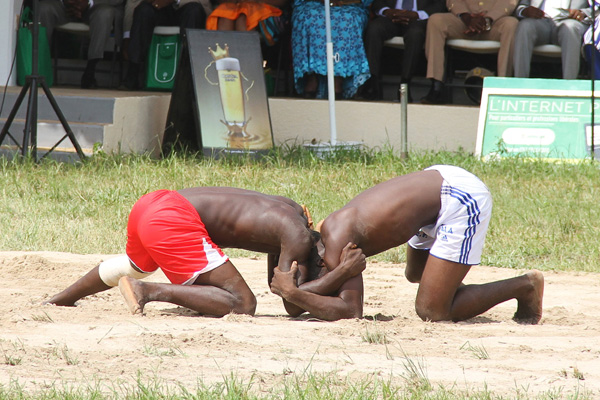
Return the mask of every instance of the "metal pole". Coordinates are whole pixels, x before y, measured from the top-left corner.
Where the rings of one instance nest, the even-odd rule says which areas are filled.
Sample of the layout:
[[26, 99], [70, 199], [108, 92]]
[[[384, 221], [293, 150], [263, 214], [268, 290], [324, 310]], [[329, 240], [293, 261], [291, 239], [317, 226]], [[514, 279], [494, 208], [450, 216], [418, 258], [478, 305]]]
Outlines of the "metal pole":
[[[24, 135], [25, 145], [27, 149], [28, 155], [33, 157], [37, 163], [37, 134], [38, 112], [38, 81], [44, 78], [39, 76], [39, 53], [38, 49], [39, 45], [39, 0], [34, 0], [32, 4], [33, 22], [31, 31], [32, 33], [32, 73], [33, 81], [30, 90], [30, 98], [27, 121], [26, 122]], [[23, 148], [23, 156], [27, 152]]]
[[407, 132], [407, 97], [408, 91], [407, 84], [404, 83], [400, 85], [401, 114], [401, 158], [404, 159], [408, 158]]
[[330, 4], [329, 0], [324, 0], [325, 9], [326, 31], [326, 46], [327, 68], [328, 94], [330, 121], [330, 142], [331, 146], [336, 146], [337, 140], [335, 106], [335, 94], [334, 71], [334, 62], [333, 45], [331, 35], [331, 25]]
[[592, 24], [591, 22], [592, 36], [592, 44], [590, 65], [591, 75], [591, 142], [591, 159], [594, 160], [595, 158], [595, 78], [595, 62], [596, 62], [595, 58], [597, 50], [596, 45], [595, 19], [596, 15], [596, 0], [592, 2], [591, 12]]

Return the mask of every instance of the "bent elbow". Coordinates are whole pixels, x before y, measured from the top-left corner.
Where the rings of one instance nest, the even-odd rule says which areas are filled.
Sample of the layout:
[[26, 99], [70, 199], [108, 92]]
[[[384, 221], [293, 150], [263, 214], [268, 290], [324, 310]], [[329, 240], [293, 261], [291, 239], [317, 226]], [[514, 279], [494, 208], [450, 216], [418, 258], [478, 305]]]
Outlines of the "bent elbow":
[[305, 312], [305, 310], [291, 303], [285, 302], [284, 300], [284, 307], [286, 311], [290, 317], [295, 318], [301, 315]]
[[336, 313], [338, 317], [337, 318], [333, 320], [346, 319], [358, 319], [362, 318], [363, 314], [363, 312], [362, 307], [348, 307]]

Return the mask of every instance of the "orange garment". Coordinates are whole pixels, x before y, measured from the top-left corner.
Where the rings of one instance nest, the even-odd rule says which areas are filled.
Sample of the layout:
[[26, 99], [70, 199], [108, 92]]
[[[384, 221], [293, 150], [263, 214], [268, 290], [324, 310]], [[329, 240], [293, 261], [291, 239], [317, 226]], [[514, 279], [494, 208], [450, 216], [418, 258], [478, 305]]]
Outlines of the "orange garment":
[[249, 31], [257, 27], [259, 22], [273, 16], [279, 16], [283, 13], [281, 10], [268, 4], [248, 1], [237, 3], [222, 3], [207, 17], [206, 24], [206, 30], [217, 30], [217, 26], [218, 18], [226, 18], [232, 20], [238, 19], [241, 14], [245, 14], [247, 19], [246, 28]]

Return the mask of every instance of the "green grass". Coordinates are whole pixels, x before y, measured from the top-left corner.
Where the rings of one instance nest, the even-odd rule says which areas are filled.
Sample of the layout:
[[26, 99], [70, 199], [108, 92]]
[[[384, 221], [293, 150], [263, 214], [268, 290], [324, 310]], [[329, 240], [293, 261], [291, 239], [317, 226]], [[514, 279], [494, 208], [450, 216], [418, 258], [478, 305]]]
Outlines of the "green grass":
[[390, 379], [371, 374], [360, 378], [343, 377], [334, 372], [318, 374], [309, 372], [302, 374], [275, 378], [276, 382], [265, 382], [259, 379], [242, 380], [234, 375], [224, 376], [221, 382], [210, 384], [199, 381], [195, 388], [187, 388], [176, 384], [168, 383], [158, 378], [144, 380], [140, 377], [129, 380], [118, 379], [114, 382], [104, 382], [91, 380], [87, 385], [77, 386], [62, 382], [34, 384], [35, 388], [27, 388], [16, 379], [5, 385], [0, 385], [0, 399], [7, 400], [123, 400], [150, 400], [157, 399], [180, 400], [375, 400], [553, 400], [561, 399], [580, 400], [592, 400], [594, 395], [582, 389], [573, 388], [572, 393], [566, 394], [560, 389], [549, 390], [535, 395], [522, 388], [514, 388], [509, 395], [497, 395], [486, 389], [466, 389], [434, 387], [429, 384], [426, 378], [421, 377], [415, 381], [407, 379], [400, 385], [392, 383]]
[[[86, 162], [77, 164], [14, 162], [0, 158], [0, 250], [47, 251], [114, 254], [124, 252], [126, 223], [130, 208], [141, 195], [156, 189], [177, 189], [195, 186], [235, 186], [289, 197], [309, 207], [316, 221], [324, 218], [363, 190], [395, 176], [419, 170], [433, 164], [451, 164], [463, 167], [478, 175], [490, 188], [494, 199], [494, 210], [482, 264], [509, 268], [600, 272], [600, 229], [597, 221], [600, 169], [596, 162], [557, 163], [532, 160], [512, 159], [483, 162], [468, 154], [454, 153], [433, 153], [411, 154], [408, 159], [399, 159], [386, 150], [342, 153], [321, 161], [300, 147], [279, 150], [259, 160], [243, 158], [217, 160], [176, 155], [159, 161], [142, 156], [109, 156], [99, 153]], [[434, 400], [465, 399], [592, 399], [595, 395], [582, 390], [568, 395], [558, 389], [532, 394], [523, 388], [514, 388], [512, 394], [505, 396], [482, 389], [471, 390], [432, 386], [427, 375], [427, 367], [422, 361], [404, 357], [401, 381], [369, 375], [362, 378], [342, 376], [334, 372], [322, 374], [309, 372], [284, 374], [273, 381], [252, 380], [244, 381], [234, 375], [224, 376], [222, 382], [207, 384], [201, 382], [193, 389], [156, 379], [145, 381], [138, 379], [91, 383], [86, 386], [72, 386], [66, 381], [25, 386], [17, 380], [0, 387], [0, 399], [98, 399], [291, 399], [430, 399]], [[24, 351], [19, 342], [1, 342], [0, 357], [5, 369], [20, 364]], [[386, 335], [373, 324], [365, 326], [364, 340], [375, 345], [386, 342]], [[68, 365], [77, 365], [78, 361], [66, 346], [56, 343], [52, 356], [60, 358]], [[404, 262], [404, 247], [373, 257], [381, 261]], [[488, 355], [482, 346], [472, 346], [466, 342], [464, 350], [473, 352], [474, 357], [485, 359]], [[170, 357], [169, 349], [147, 347], [147, 353], [160, 357]], [[33, 320], [52, 323], [51, 318], [38, 314]], [[248, 252], [227, 250], [231, 256], [248, 256]]]
[[[126, 239], [125, 229], [129, 209], [142, 194], [159, 189], [177, 189], [196, 186], [233, 186], [286, 196], [308, 206], [316, 222], [342, 206], [361, 191], [395, 176], [419, 170], [433, 164], [451, 164], [463, 167], [478, 175], [490, 188], [494, 199], [494, 209], [482, 261], [486, 265], [520, 269], [600, 271], [600, 226], [597, 222], [600, 170], [595, 162], [566, 163], [512, 159], [483, 162], [471, 155], [459, 153], [433, 153], [411, 154], [408, 159], [400, 159], [387, 150], [338, 153], [326, 160], [319, 160], [303, 149], [295, 147], [277, 150], [259, 160], [242, 157], [218, 160], [188, 156], [173, 156], [158, 160], [142, 156], [109, 156], [99, 153], [85, 163], [67, 164], [45, 161], [39, 165], [29, 162], [15, 162], [0, 159], [0, 179], [3, 183], [0, 190], [0, 250], [59, 251], [87, 254], [94, 253], [123, 253]], [[400, 247], [376, 256], [379, 261], [404, 262], [404, 248]], [[246, 256], [246, 251], [227, 251], [231, 256]]]

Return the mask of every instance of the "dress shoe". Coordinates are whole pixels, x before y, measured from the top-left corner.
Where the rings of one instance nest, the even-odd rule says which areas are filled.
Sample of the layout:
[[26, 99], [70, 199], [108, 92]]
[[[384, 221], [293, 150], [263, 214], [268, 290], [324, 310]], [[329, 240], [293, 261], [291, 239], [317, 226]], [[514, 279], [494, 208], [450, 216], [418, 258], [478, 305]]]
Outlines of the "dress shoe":
[[316, 91], [304, 91], [302, 95], [303, 98], [306, 99], [315, 99], [316, 97]]
[[97, 87], [97, 83], [95, 78], [93, 74], [89, 74], [85, 73], [82, 75], [81, 82], [81, 88], [84, 89], [96, 89]]
[[431, 89], [427, 95], [420, 100], [421, 104], [445, 104], [445, 102], [444, 95], [442, 90], [439, 90]]
[[134, 91], [141, 90], [142, 86], [140, 82], [140, 71], [141, 69], [140, 64], [130, 63], [126, 74], [124, 79], [118, 89], [121, 90]]
[[379, 85], [379, 81], [373, 77], [368, 80], [360, 87], [356, 97], [359, 100], [370, 100], [368, 101], [382, 100], [381, 91]]

